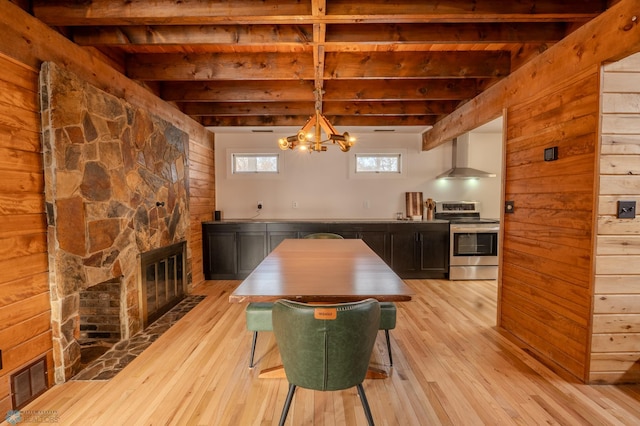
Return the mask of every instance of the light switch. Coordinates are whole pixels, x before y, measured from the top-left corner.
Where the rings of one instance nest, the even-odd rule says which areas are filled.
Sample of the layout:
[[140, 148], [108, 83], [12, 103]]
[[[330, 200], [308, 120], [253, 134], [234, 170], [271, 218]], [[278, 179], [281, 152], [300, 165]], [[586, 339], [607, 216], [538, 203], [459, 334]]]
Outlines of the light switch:
[[544, 151], [544, 161], [554, 161], [558, 159], [558, 148], [559, 147], [555, 146], [554, 147], [546, 148]]
[[628, 218], [632, 219], [635, 218], [636, 208], [636, 201], [618, 201], [617, 218]]
[[514, 201], [506, 201], [505, 204], [505, 213], [514, 213]]

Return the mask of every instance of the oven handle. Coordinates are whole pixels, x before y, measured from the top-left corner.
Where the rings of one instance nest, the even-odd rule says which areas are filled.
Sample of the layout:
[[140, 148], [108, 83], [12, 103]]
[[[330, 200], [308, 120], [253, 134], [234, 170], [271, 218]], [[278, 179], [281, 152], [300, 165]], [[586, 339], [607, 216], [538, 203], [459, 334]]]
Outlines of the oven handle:
[[500, 228], [499, 226], [481, 227], [452, 225], [449, 230], [453, 233], [480, 233], [495, 232], [499, 232]]

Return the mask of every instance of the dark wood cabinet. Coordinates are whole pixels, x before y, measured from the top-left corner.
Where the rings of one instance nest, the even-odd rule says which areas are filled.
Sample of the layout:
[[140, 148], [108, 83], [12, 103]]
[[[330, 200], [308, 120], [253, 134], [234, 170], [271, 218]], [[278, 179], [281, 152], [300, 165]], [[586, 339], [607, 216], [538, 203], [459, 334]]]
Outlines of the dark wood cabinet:
[[268, 223], [266, 231], [269, 248], [269, 253], [274, 249], [285, 239], [289, 238], [294, 239], [302, 238], [309, 234], [321, 232], [327, 232], [325, 223], [312, 223], [286, 222], [284, 223]]
[[346, 238], [360, 238], [402, 278], [444, 278], [448, 277], [449, 257], [449, 225], [445, 222], [426, 223], [422, 222], [382, 222], [378, 223], [354, 222], [264, 222], [258, 223], [230, 222], [204, 222], [203, 227], [203, 239], [204, 271], [205, 279], [243, 279], [279, 244], [286, 238], [303, 238], [309, 234], [319, 232], [329, 232], [338, 234]]
[[449, 259], [449, 229], [448, 224], [438, 223], [422, 223], [398, 225], [392, 226], [390, 231], [391, 243], [391, 267], [401, 278], [444, 278], [448, 277]]
[[445, 278], [448, 276], [450, 249], [449, 227], [446, 226], [419, 232], [418, 237], [419, 268], [421, 276], [432, 278], [440, 278], [444, 274]]
[[357, 238], [361, 239], [381, 258], [388, 264], [390, 265], [390, 235], [388, 231], [384, 230], [362, 230], [357, 233]]
[[288, 239], [297, 239], [299, 234], [295, 231], [270, 231], [267, 233], [268, 247], [268, 251], [269, 253], [275, 249], [283, 240]]
[[236, 243], [235, 236], [235, 232], [226, 230], [222, 227], [216, 227], [214, 230], [203, 226], [203, 256], [204, 274], [206, 279], [234, 279], [237, 273], [236, 264], [237, 254], [235, 249]]
[[203, 266], [206, 279], [243, 279], [267, 256], [266, 224], [258, 223], [208, 224], [203, 223]]
[[391, 249], [391, 260], [390, 267], [402, 278], [415, 276], [418, 270], [417, 261], [417, 250], [418, 246], [417, 237], [417, 233], [413, 228], [406, 225], [404, 229], [398, 229], [394, 230], [390, 233]]
[[236, 232], [237, 254], [237, 276], [243, 278], [249, 275], [267, 255], [267, 249], [266, 245], [267, 241], [266, 236], [264, 231], [245, 231], [245, 232]]

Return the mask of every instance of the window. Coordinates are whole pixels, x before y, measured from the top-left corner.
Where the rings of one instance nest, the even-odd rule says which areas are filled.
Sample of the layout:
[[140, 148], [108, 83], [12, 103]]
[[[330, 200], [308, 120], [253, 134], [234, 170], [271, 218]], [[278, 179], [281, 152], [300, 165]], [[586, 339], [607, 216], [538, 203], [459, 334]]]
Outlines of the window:
[[279, 154], [232, 154], [232, 174], [257, 173], [279, 173]]
[[396, 153], [394, 154], [355, 154], [355, 173], [392, 173], [401, 174], [401, 154]]

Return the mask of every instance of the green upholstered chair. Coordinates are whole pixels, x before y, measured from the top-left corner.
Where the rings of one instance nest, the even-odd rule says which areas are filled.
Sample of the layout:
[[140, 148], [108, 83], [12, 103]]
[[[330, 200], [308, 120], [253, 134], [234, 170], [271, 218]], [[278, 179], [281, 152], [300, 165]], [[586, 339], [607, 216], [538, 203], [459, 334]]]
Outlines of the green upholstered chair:
[[334, 391], [357, 387], [369, 425], [373, 425], [373, 420], [362, 384], [366, 376], [380, 321], [380, 311], [379, 302], [374, 299], [367, 299], [363, 301], [341, 304], [313, 305], [279, 299], [273, 304], [273, 329], [287, 379], [289, 383], [289, 389], [279, 424], [284, 425], [297, 386], [318, 391]]
[[[253, 302], [248, 304], [245, 310], [247, 330], [253, 332], [251, 349], [249, 367], [253, 369], [258, 332], [265, 331], [272, 331], [272, 311], [273, 303], [269, 302]], [[393, 366], [393, 361], [391, 347], [389, 330], [394, 329], [396, 325], [397, 308], [393, 302], [380, 302], [380, 309], [381, 309], [379, 330], [384, 330], [389, 358], [390, 366]]]
[[342, 235], [331, 233], [311, 233], [313, 234], [308, 234], [304, 236], [304, 239], [343, 239]]
[[245, 310], [246, 318], [246, 325], [248, 330], [253, 332], [252, 342], [249, 366], [252, 369], [254, 365], [254, 358], [258, 332], [263, 331], [272, 331], [272, 311], [273, 303], [269, 302], [253, 302], [248, 304]]
[[385, 334], [388, 353], [390, 366], [393, 366], [393, 362], [390, 339], [389, 330], [394, 329], [396, 325], [397, 309], [395, 303], [391, 302], [380, 302], [380, 306], [381, 310], [379, 330], [384, 330]]

